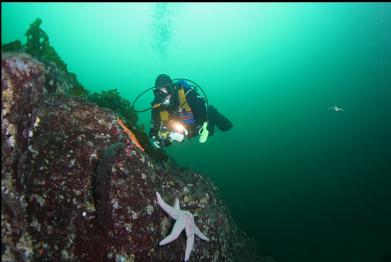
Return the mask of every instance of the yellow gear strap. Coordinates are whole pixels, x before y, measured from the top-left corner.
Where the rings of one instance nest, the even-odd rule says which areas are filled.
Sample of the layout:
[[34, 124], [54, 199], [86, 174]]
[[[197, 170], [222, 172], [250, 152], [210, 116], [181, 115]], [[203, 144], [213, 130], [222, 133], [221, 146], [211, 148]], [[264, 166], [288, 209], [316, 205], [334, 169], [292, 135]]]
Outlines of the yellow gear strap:
[[181, 106], [183, 104], [182, 108], [186, 110], [188, 112], [192, 111], [191, 110], [191, 109], [186, 100], [186, 96], [183, 88], [180, 88], [178, 91], [179, 98], [179, 102]]
[[166, 122], [164, 121], [168, 121], [169, 117], [169, 115], [168, 111], [160, 111], [160, 117], [161, 121]]

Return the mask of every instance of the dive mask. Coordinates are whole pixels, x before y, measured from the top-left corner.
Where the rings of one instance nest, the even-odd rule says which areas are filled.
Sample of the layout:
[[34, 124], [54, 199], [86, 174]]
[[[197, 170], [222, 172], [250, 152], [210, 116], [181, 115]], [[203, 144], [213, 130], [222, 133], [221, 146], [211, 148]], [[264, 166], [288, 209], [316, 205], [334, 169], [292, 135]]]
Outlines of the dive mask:
[[172, 85], [166, 85], [168, 86], [164, 86], [157, 88], [156, 87], [153, 91], [155, 97], [158, 102], [164, 105], [166, 105], [170, 104], [170, 102], [172, 94]]

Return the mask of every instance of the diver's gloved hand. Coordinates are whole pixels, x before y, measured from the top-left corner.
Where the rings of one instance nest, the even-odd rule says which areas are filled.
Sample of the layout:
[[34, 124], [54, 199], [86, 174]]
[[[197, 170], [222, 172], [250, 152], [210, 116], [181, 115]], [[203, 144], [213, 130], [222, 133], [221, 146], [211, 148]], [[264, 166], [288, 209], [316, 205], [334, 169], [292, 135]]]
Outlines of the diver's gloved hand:
[[200, 137], [199, 140], [200, 143], [204, 143], [206, 142], [209, 135], [209, 132], [207, 128], [208, 126], [208, 122], [204, 122], [202, 126], [199, 130]]
[[171, 141], [183, 142], [184, 140], [184, 134], [182, 134], [175, 132], [171, 132], [169, 136], [169, 137]]

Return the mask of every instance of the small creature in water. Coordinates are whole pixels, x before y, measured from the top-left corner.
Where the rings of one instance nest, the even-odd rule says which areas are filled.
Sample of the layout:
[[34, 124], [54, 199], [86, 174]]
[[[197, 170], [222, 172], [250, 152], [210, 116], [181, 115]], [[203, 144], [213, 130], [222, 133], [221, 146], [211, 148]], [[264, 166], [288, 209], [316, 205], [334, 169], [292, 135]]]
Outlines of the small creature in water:
[[335, 105], [331, 107], [328, 107], [329, 110], [333, 110], [337, 112], [341, 111], [342, 113], [343, 109], [338, 107], [338, 106]]

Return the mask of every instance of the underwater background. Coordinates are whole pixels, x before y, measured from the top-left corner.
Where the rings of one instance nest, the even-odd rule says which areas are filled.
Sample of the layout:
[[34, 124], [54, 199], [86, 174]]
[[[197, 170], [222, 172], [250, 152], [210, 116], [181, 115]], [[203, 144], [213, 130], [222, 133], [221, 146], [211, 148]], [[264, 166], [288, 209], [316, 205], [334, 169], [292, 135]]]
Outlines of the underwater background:
[[[38, 17], [42, 19], [41, 28], [48, 34], [51, 44], [68, 66], [68, 70], [77, 74], [78, 80], [89, 90], [96, 92], [115, 88], [132, 103], [136, 96], [153, 85], [157, 75], [163, 73], [175, 78], [188, 78], [199, 84], [206, 93], [209, 102], [233, 122], [234, 128], [228, 132], [218, 132], [204, 144], [199, 144], [197, 139], [169, 147], [167, 151], [180, 165], [188, 167], [209, 177], [219, 189], [235, 220], [256, 242], [264, 254], [270, 254], [279, 261], [391, 261], [391, 3], [2, 3], [2, 44], [17, 40], [24, 42], [26, 29]], [[137, 110], [149, 108], [153, 95], [149, 92], [141, 97], [135, 106]], [[149, 131], [150, 111], [139, 114], [139, 122]], [[343, 109], [340, 113], [330, 109], [334, 104]]]

